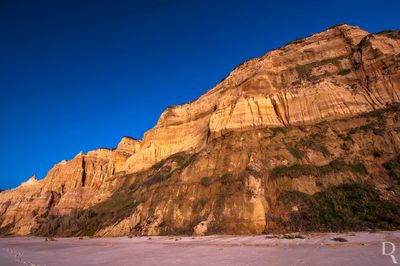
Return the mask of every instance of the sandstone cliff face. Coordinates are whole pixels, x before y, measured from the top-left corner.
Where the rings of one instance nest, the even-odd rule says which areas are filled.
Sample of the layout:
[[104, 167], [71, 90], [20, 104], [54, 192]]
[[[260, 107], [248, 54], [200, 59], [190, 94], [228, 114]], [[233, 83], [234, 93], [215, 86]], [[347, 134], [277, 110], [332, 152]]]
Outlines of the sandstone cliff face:
[[144, 135], [141, 150], [127, 161], [127, 168], [133, 171], [145, 169], [161, 159], [180, 151], [198, 150], [211, 140], [230, 131], [266, 127], [271, 127], [306, 124], [346, 117], [384, 107], [388, 104], [399, 101], [400, 80], [399, 65], [400, 39], [382, 34], [372, 35], [360, 28], [347, 25], [340, 25], [270, 52], [261, 57], [245, 62], [232, 71], [228, 77], [196, 101], [180, 106], [168, 108], [161, 116], [156, 126]]
[[126, 160], [134, 153], [139, 141], [124, 137], [119, 144], [117, 149], [113, 150], [105, 149], [100, 149], [90, 152], [86, 155], [81, 152], [75, 156], [72, 160], [60, 162], [52, 168], [44, 179], [39, 181], [35, 177], [31, 177], [28, 181], [21, 184], [18, 188], [2, 192], [0, 195], [0, 214], [2, 214], [0, 221], [0, 227], [12, 224], [14, 225], [12, 233], [21, 234], [29, 234], [32, 227], [36, 224], [35, 217], [51, 214], [58, 215], [68, 214], [72, 210], [79, 208], [86, 208], [110, 196], [112, 190], [113, 184], [111, 177], [119, 173]]
[[[380, 187], [393, 187], [393, 182], [382, 164], [396, 157], [400, 149], [398, 111], [387, 107], [400, 102], [400, 36], [398, 31], [371, 34], [357, 27], [340, 25], [276, 49], [258, 58], [247, 61], [235, 68], [228, 77], [195, 101], [183, 105], [168, 108], [161, 116], [154, 128], [145, 133], [141, 142], [125, 136], [114, 150], [100, 149], [86, 154], [81, 153], [71, 160], [58, 163], [42, 181], [32, 178], [16, 189], [0, 192], [0, 227], [13, 234], [54, 234], [65, 235], [88, 234], [103, 235], [193, 233], [197, 234], [212, 233], [261, 233], [268, 229], [283, 228], [283, 223], [275, 222], [277, 214], [284, 217], [278, 196], [285, 191], [294, 190], [311, 195], [352, 180], [370, 180]], [[299, 173], [295, 179], [288, 174], [274, 177], [274, 168], [297, 165], [315, 165], [311, 172]], [[361, 162], [367, 169], [366, 173], [353, 171], [354, 162]], [[385, 112], [362, 118], [361, 114], [385, 108]], [[395, 200], [399, 197], [395, 189], [392, 194], [384, 194], [388, 199]], [[340, 161], [344, 171], [328, 165]], [[351, 141], [345, 139], [351, 130], [358, 132], [351, 134]], [[329, 172], [316, 173], [319, 166]], [[302, 146], [301, 140], [309, 144]], [[362, 128], [360, 133], [355, 128]]]

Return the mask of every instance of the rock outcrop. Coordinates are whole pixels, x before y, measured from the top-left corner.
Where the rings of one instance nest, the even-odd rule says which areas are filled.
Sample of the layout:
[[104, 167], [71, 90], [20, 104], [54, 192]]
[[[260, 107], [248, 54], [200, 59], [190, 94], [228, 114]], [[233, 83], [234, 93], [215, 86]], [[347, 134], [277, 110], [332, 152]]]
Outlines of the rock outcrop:
[[[211, 90], [195, 101], [184, 105], [168, 108], [161, 116], [156, 126], [144, 135], [141, 150], [128, 160], [127, 167], [135, 171], [145, 169], [161, 159], [180, 151], [198, 150], [212, 139], [230, 131], [257, 128], [307, 124], [346, 117], [385, 107], [388, 104], [399, 101], [400, 76], [399, 69], [399, 39], [383, 34], [371, 34], [357, 27], [346, 25], [339, 25], [324, 32], [315, 34], [268, 53], [262, 57], [250, 60], [235, 68], [230, 75]], [[392, 36], [399, 36], [395, 31]]]
[[[390, 202], [398, 200], [397, 184], [384, 164], [394, 159], [400, 149], [398, 104], [400, 100], [400, 31], [389, 31], [373, 34], [354, 26], [342, 24], [293, 42], [239, 65], [221, 82], [194, 102], [165, 109], [154, 128], [145, 133], [141, 141], [124, 137], [115, 149], [99, 149], [86, 154], [80, 153], [71, 160], [61, 162], [52, 168], [42, 181], [32, 177], [17, 188], [0, 193], [0, 233], [25, 234], [89, 235], [162, 234], [261, 233], [267, 230], [293, 229], [288, 224], [290, 219], [279, 196], [286, 191], [298, 191], [311, 196], [350, 181], [362, 180], [374, 183], [379, 188], [392, 188], [391, 192], [381, 192]], [[301, 206], [293, 205], [291, 210], [298, 211]], [[289, 167], [304, 165], [295, 171]]]

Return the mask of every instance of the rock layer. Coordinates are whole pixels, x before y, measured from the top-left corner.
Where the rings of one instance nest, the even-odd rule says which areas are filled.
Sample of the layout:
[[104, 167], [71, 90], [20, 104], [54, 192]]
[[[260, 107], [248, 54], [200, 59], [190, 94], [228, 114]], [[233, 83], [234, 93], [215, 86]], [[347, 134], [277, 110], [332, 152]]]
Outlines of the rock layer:
[[272, 51], [261, 57], [245, 62], [233, 70], [228, 77], [200, 98], [188, 104], [168, 108], [161, 116], [156, 126], [144, 135], [141, 150], [127, 161], [127, 168], [133, 171], [145, 169], [161, 159], [180, 151], [198, 150], [209, 141], [230, 131], [257, 128], [307, 124], [346, 117], [381, 108], [391, 103], [400, 101], [400, 88], [399, 57], [400, 49], [398, 37], [389, 37], [384, 34], [371, 34], [357, 27], [346, 25], [339, 25], [321, 33], [314, 34], [309, 37]]

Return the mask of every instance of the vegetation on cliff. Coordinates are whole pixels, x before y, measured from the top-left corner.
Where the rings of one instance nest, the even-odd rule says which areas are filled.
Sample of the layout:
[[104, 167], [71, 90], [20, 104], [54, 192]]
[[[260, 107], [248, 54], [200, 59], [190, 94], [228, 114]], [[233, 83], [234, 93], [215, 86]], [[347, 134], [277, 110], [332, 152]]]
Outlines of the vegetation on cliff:
[[293, 231], [356, 231], [376, 229], [389, 230], [400, 229], [400, 210], [399, 205], [387, 200], [383, 199], [380, 194], [372, 184], [366, 183], [348, 183], [336, 187], [332, 187], [324, 191], [311, 195], [297, 191], [287, 191], [279, 195], [279, 200], [287, 209], [292, 210], [296, 205], [296, 211], [289, 211], [287, 220], [282, 219], [281, 223], [289, 228]]

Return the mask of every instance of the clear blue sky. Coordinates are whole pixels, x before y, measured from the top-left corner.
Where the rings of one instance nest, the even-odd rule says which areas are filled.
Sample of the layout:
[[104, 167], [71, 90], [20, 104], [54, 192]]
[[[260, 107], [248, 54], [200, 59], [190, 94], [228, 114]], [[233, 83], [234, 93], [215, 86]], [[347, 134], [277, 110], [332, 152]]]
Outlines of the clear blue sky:
[[0, 189], [15, 187], [35, 172], [41, 179], [53, 165], [63, 159], [70, 159], [81, 150], [85, 152], [101, 147], [115, 147], [123, 135], [141, 138], [145, 131], [153, 127], [162, 111], [168, 106], [183, 103], [198, 97], [217, 83], [242, 61], [261, 55], [292, 40], [323, 30], [332, 25], [344, 22], [359, 26], [371, 32], [400, 28], [400, 1], [233, 1], [110, 1], [39, 1], [1, 0], [0, 5], [0, 114], [1, 121], [0, 140]]

